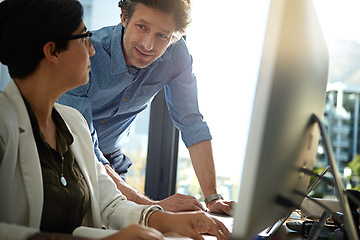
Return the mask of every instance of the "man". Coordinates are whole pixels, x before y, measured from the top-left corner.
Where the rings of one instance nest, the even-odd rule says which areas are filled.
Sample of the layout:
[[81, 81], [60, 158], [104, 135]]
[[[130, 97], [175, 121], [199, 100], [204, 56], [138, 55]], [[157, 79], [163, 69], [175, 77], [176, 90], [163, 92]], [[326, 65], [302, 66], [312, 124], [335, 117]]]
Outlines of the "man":
[[60, 98], [61, 103], [75, 107], [82, 113], [88, 122], [93, 139], [96, 154], [98, 158], [105, 166], [109, 175], [113, 178], [119, 188], [128, 199], [141, 204], [157, 204], [169, 211], [183, 211], [205, 209], [194, 197], [177, 194], [161, 201], [154, 201], [144, 196], [128, 185], [125, 181], [125, 174], [132, 161], [120, 151], [122, 144], [128, 136], [130, 128], [137, 114], [146, 108], [158, 91], [165, 87], [166, 99], [172, 119], [176, 127], [181, 131], [183, 141], [189, 150], [192, 163], [200, 183], [203, 194], [206, 198], [207, 206], [211, 212], [221, 212], [230, 213], [232, 202], [224, 201], [216, 190], [216, 181], [214, 163], [212, 154], [211, 137], [209, 130], [198, 109], [196, 79], [192, 72], [192, 59], [182, 38], [181, 38], [190, 22], [189, 10], [191, 3], [187, 0], [121, 0], [118, 6], [122, 9], [121, 22], [118, 26], [106, 27], [93, 33], [93, 44], [97, 54], [91, 58], [92, 66], [89, 83], [67, 93]]

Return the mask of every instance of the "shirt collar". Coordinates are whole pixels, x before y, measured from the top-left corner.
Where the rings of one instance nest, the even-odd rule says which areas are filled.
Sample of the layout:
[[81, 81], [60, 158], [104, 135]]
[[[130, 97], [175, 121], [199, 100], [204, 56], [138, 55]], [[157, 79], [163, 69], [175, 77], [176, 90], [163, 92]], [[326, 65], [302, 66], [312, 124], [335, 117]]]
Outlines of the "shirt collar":
[[[126, 64], [124, 55], [122, 47], [123, 29], [121, 22], [114, 28], [111, 37], [111, 74], [117, 74], [129, 71], [128, 67]], [[169, 46], [163, 55], [147, 67], [143, 69], [156, 67], [158, 63], [162, 61], [166, 60], [171, 57], [170, 56], [169, 49], [173, 46]]]
[[[60, 115], [54, 107], [52, 110], [52, 117], [56, 126], [56, 131], [58, 135], [58, 138], [57, 138], [60, 142], [57, 141], [57, 147], [59, 147], [60, 148], [56, 150], [59, 150], [61, 154], [63, 154], [68, 151], [69, 147], [73, 142], [73, 137], [69, 131], [64, 121]], [[43, 144], [48, 144], [45, 139], [42, 133], [38, 124], [37, 118], [33, 111], [32, 110], [30, 105], [24, 97], [23, 98], [24, 102], [27, 109], [33, 130], [34, 134], [37, 134], [43, 142]]]

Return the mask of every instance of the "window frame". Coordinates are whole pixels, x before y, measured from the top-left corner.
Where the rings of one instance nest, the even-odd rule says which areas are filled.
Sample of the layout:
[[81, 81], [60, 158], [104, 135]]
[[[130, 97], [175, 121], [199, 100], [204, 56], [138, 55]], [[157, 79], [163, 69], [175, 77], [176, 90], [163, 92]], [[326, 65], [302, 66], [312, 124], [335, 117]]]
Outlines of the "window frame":
[[168, 108], [166, 103], [164, 89], [162, 89], [155, 97], [151, 104], [149, 128], [148, 148], [146, 169], [145, 182], [145, 194], [152, 199], [157, 200], [163, 199], [175, 194], [176, 186], [177, 161], [178, 155], [179, 132], [174, 125], [168, 111]]

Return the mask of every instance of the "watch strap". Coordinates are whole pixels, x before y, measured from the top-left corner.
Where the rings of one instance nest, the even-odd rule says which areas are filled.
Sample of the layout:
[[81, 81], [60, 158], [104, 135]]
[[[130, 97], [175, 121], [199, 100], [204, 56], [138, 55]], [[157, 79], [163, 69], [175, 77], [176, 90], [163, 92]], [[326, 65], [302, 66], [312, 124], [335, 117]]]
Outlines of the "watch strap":
[[213, 193], [215, 194], [212, 194], [206, 197], [205, 200], [204, 199], [206, 205], [212, 201], [220, 199], [223, 199], [222, 195], [217, 193]]

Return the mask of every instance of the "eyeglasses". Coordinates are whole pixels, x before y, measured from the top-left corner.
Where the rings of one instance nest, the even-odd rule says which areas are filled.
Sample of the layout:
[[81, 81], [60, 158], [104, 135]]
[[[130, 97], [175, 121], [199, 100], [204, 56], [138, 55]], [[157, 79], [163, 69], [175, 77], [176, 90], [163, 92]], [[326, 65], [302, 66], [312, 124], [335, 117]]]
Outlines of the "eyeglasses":
[[73, 35], [69, 37], [69, 40], [72, 40], [82, 38], [87, 41], [89, 46], [88, 45], [89, 49], [91, 47], [92, 37], [92, 32], [90, 31], [85, 32], [87, 33], [77, 35]]

